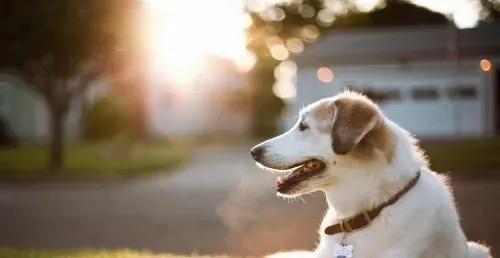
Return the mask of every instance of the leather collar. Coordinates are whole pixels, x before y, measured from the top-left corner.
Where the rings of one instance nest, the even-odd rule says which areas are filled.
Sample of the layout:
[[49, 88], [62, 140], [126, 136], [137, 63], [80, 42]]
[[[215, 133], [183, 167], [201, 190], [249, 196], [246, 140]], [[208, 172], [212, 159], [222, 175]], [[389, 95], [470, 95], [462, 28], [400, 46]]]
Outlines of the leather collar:
[[339, 233], [348, 233], [354, 231], [359, 230], [370, 225], [373, 220], [379, 215], [384, 208], [391, 205], [395, 203], [408, 192], [416, 185], [421, 175], [421, 171], [419, 170], [416, 175], [416, 176], [411, 179], [405, 187], [388, 200], [380, 205], [372, 209], [358, 214], [349, 218], [341, 220], [339, 223], [329, 226], [324, 230], [325, 234], [329, 235], [333, 235]]

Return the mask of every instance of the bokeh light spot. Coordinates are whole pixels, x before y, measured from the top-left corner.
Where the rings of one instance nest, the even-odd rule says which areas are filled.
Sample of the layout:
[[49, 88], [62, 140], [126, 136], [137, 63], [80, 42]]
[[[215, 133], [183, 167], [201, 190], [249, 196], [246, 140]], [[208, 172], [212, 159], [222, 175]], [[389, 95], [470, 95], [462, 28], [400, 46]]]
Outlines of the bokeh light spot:
[[298, 53], [302, 52], [304, 48], [304, 44], [303, 43], [300, 39], [296, 38], [291, 38], [287, 40], [286, 43], [287, 48], [293, 53]]
[[297, 75], [297, 65], [294, 61], [287, 60], [280, 63], [274, 70], [274, 74], [276, 81], [273, 86], [273, 93], [278, 97], [284, 100], [290, 100], [296, 97], [296, 84], [295, 86]]
[[289, 51], [287, 49], [284, 45], [275, 45], [270, 48], [270, 52], [272, 57], [276, 60], [282, 61], [288, 59], [289, 55]]
[[487, 72], [489, 72], [490, 71], [492, 66], [491, 62], [487, 59], [482, 59], [480, 62], [480, 66], [482, 71]]
[[330, 9], [326, 9], [326, 8], [319, 11], [317, 17], [317, 21], [319, 25], [324, 26], [324, 27], [329, 26], [334, 22], [335, 18], [334, 14]]
[[318, 39], [319, 35], [319, 29], [315, 26], [310, 24], [304, 26], [301, 31], [301, 36], [304, 41], [308, 43], [312, 43], [314, 42]]
[[269, 8], [263, 11], [259, 14], [261, 18], [265, 21], [280, 21], [284, 19], [285, 18], [285, 14], [284, 10], [279, 7], [271, 7], [273, 8]]
[[379, 0], [356, 0], [355, 3], [356, 6], [359, 11], [364, 12], [369, 12], [373, 10], [379, 5], [381, 1]]
[[273, 48], [271, 47], [282, 45], [284, 44], [282, 39], [276, 36], [272, 37], [268, 39], [267, 39], [266, 43], [268, 48]]
[[336, 14], [345, 14], [347, 11], [347, 7], [346, 7], [344, 2], [343, 1], [333, 0], [324, 0], [324, 6], [331, 11]]
[[278, 97], [285, 100], [289, 100], [295, 98], [296, 96], [296, 92], [295, 85], [291, 82], [283, 81], [285, 82], [277, 81], [273, 86], [273, 93]]
[[317, 76], [320, 81], [324, 83], [329, 83], [333, 81], [334, 77], [333, 71], [330, 68], [326, 67], [322, 67], [317, 70]]
[[314, 17], [314, 16], [316, 12], [315, 10], [312, 6], [305, 4], [301, 6], [300, 13], [303, 18], [310, 18]]
[[298, 69], [296, 63], [290, 60], [288, 60], [281, 62], [274, 70], [274, 76], [276, 80], [281, 81], [286, 80], [295, 82], [296, 74]]

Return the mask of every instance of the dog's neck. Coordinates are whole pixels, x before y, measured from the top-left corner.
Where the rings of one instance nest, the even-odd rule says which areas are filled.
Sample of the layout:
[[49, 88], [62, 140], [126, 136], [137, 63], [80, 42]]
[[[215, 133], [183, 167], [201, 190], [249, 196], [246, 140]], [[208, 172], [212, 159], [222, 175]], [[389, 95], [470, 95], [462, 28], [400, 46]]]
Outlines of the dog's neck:
[[414, 139], [409, 136], [407, 132], [398, 128], [392, 128], [396, 135], [394, 160], [389, 164], [381, 164], [367, 167], [363, 170], [352, 171], [345, 173], [339, 178], [342, 182], [324, 191], [326, 196], [329, 207], [334, 210], [338, 218], [346, 218], [371, 209], [385, 202], [395, 195], [405, 187], [421, 168], [427, 166], [427, 162], [418, 151], [414, 144]]

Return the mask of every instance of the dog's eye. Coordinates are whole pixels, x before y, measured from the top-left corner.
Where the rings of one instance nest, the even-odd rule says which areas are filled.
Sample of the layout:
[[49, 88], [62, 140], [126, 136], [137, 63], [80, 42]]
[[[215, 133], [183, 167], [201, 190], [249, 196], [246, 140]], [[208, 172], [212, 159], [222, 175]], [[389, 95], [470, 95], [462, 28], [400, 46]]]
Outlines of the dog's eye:
[[303, 121], [301, 122], [300, 123], [298, 127], [299, 131], [303, 131], [309, 128], [309, 126]]

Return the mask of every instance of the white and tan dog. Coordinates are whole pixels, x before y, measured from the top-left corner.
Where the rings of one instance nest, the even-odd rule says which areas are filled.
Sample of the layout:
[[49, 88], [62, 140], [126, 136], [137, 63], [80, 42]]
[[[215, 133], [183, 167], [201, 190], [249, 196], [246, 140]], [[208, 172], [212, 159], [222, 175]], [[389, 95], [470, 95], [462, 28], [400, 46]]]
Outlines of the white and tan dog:
[[324, 191], [329, 207], [320, 228], [320, 242], [313, 252], [293, 252], [275, 254], [267, 257], [309, 257], [330, 258], [334, 257], [377, 258], [491, 258], [487, 247], [467, 241], [461, 227], [453, 197], [444, 178], [431, 171], [422, 151], [417, 147], [415, 139], [405, 130], [384, 116], [379, 107], [366, 97], [355, 92], [345, 91], [333, 97], [320, 100], [303, 109], [295, 126], [285, 133], [252, 148], [252, 155], [259, 165], [268, 170], [289, 173], [276, 181], [278, 194], [289, 198], [316, 191]]

